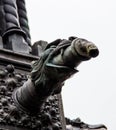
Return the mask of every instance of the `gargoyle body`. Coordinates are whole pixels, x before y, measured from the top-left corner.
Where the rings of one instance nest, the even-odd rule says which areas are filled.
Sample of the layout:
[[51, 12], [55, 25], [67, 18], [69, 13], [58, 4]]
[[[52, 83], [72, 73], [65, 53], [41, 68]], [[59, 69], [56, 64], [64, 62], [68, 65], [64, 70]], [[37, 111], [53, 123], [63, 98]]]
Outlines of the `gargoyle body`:
[[75, 69], [81, 62], [91, 59], [92, 57], [96, 57], [99, 53], [99, 51], [97, 47], [92, 43], [82, 38], [71, 37], [67, 40], [63, 39], [64, 40], [59, 39], [47, 45], [42, 54], [39, 60], [34, 62], [32, 66], [32, 69], [30, 77], [27, 82], [25, 82], [23, 86], [18, 89], [14, 92], [13, 97], [15, 102], [21, 109], [25, 111], [36, 112], [40, 109], [42, 105], [49, 96], [53, 94], [57, 94], [61, 92], [62, 86], [64, 85], [64, 81], [70, 77], [77, 72], [79, 71]]

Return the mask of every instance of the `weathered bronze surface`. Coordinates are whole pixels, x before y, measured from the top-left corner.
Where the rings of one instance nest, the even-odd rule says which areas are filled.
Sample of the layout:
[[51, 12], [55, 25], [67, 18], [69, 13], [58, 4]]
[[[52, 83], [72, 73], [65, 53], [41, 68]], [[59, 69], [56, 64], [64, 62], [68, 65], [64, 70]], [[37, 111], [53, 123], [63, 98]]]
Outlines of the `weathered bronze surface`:
[[87, 130], [95, 130], [106, 129], [105, 125], [89, 125], [77, 119], [73, 121], [69, 119], [64, 117], [62, 101], [61, 92], [63, 86], [65, 81], [78, 71], [76, 68], [81, 63], [97, 56], [98, 56], [99, 52], [98, 48], [91, 42], [85, 39], [74, 37], [69, 37], [69, 39], [58, 39], [50, 43], [41, 40], [37, 42], [32, 46], [31, 41], [26, 11], [25, 4], [25, 0], [0, 0], [0, 130], [67, 130]]

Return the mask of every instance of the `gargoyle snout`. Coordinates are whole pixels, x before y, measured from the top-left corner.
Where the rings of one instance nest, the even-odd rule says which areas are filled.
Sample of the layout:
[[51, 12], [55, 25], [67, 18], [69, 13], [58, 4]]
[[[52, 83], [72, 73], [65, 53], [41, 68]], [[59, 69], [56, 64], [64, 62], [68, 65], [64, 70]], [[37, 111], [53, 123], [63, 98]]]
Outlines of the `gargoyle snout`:
[[99, 55], [99, 51], [97, 47], [95, 46], [90, 47], [88, 49], [88, 53], [90, 57], [94, 57], [93, 58], [98, 56]]
[[82, 39], [78, 38], [76, 39], [72, 42], [75, 49], [78, 54], [85, 57], [92, 58], [97, 57], [99, 53], [99, 51], [95, 44], [94, 44], [90, 42], [85, 39]]

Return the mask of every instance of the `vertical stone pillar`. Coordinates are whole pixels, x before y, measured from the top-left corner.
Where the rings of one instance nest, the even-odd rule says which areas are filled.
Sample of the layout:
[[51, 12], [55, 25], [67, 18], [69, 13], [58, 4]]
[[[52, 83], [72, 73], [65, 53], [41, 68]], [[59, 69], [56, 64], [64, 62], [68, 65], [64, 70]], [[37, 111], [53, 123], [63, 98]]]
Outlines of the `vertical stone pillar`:
[[25, 53], [29, 53], [30, 52], [30, 48], [27, 43], [26, 40], [26, 33], [22, 30], [20, 26], [19, 17], [17, 9], [17, 5], [16, 0], [1, 0], [0, 3], [0, 17], [1, 21], [0, 30], [0, 36], [2, 37], [3, 43], [3, 48], [12, 50], [13, 51], [20, 53], [21, 52]]
[[17, 0], [17, 6], [19, 18], [19, 21], [21, 29], [25, 32], [27, 37], [26, 36], [26, 41], [30, 46], [31, 44], [31, 40], [30, 31], [28, 23], [27, 13], [26, 9], [25, 2], [24, 0]]

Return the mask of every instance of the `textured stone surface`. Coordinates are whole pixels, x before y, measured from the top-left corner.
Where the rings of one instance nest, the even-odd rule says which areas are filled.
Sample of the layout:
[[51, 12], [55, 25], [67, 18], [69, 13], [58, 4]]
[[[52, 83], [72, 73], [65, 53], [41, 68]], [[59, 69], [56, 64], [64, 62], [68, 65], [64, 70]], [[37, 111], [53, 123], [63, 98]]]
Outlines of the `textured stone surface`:
[[26, 81], [29, 75], [24, 74], [22, 73], [16, 72], [14, 66], [12, 65], [7, 65], [5, 68], [1, 69], [0, 70], [0, 124], [12, 126], [19, 127], [19, 128], [21, 127], [30, 129], [43, 130], [58, 130], [62, 129], [61, 120], [60, 121], [59, 105], [58, 107], [59, 101], [57, 95], [53, 95], [49, 97], [43, 105], [41, 111], [35, 115], [33, 115], [29, 113], [24, 112], [20, 110], [16, 107], [12, 98], [12, 94], [15, 89], [22, 86], [25, 81]]

